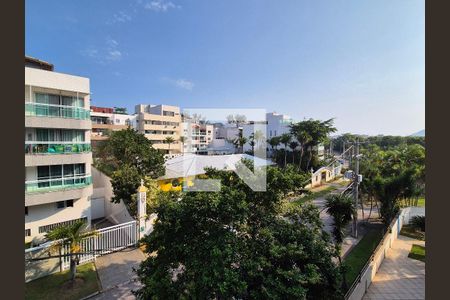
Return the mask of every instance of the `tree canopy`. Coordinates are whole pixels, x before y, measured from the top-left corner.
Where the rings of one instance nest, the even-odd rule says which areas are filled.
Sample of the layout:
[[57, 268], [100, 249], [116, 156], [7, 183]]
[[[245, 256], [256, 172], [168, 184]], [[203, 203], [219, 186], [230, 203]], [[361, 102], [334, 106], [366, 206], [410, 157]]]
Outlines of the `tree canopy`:
[[228, 299], [232, 298], [251, 299], [338, 299], [342, 296], [339, 290], [341, 278], [339, 268], [331, 259], [337, 254], [328, 234], [324, 233], [317, 208], [308, 204], [284, 210], [282, 203], [286, 191], [298, 188], [299, 181], [293, 181], [295, 169], [289, 168], [282, 170], [277, 167], [267, 167], [267, 192], [254, 192], [234, 173], [209, 169], [206, 175], [210, 178], [221, 179], [221, 190], [217, 192], [192, 192], [167, 194], [161, 198], [156, 210], [158, 217], [152, 233], [144, 239], [147, 252], [155, 254], [148, 257], [141, 265], [137, 272], [143, 287], [137, 292], [137, 296], [142, 299]]

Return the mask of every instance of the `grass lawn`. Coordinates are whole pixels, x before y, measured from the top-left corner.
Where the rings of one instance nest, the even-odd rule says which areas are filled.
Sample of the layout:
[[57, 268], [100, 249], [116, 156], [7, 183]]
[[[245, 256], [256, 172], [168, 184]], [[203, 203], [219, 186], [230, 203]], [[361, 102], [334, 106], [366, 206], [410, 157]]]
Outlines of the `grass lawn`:
[[420, 198], [419, 197], [417, 206], [422, 207], [426, 206], [425, 205], [425, 198]]
[[414, 228], [407, 225], [403, 225], [402, 228], [400, 232], [401, 235], [411, 238], [419, 240], [425, 240], [425, 236], [424, 233], [416, 231]]
[[369, 259], [372, 253], [378, 245], [382, 238], [383, 234], [382, 228], [377, 229], [373, 229], [367, 232], [364, 236], [359, 242], [348, 254], [344, 259], [344, 263], [348, 268], [346, 277], [349, 288], [351, 286], [362, 269]]
[[333, 186], [329, 186], [325, 188], [324, 189], [317, 192], [313, 192], [309, 194], [297, 199], [292, 202], [293, 205], [298, 205], [305, 202], [312, 200], [316, 198], [322, 197], [337, 189], [337, 187]]
[[69, 270], [61, 273], [56, 273], [33, 281], [25, 284], [25, 299], [30, 300], [43, 300], [47, 299], [51, 300], [62, 299], [67, 300], [71, 299], [76, 300], [89, 295], [99, 290], [96, 271], [93, 263], [86, 264], [80, 265], [77, 268], [77, 279], [74, 287], [70, 287], [68, 284], [70, 277]]
[[419, 245], [413, 244], [410, 252], [408, 256], [409, 257], [413, 259], [419, 260], [423, 262], [425, 262], [425, 247]]

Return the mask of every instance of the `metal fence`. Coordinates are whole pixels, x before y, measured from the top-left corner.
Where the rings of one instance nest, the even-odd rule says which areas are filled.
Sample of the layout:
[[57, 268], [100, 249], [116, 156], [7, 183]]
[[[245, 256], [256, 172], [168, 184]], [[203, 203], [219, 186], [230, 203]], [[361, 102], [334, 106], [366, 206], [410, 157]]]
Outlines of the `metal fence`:
[[[138, 240], [137, 221], [132, 221], [128, 222], [97, 230], [95, 235], [83, 239], [81, 245], [80, 264], [86, 263], [92, 261], [97, 257], [132, 246], [136, 245]], [[66, 270], [70, 268], [70, 257], [66, 254], [70, 254], [70, 245], [66, 244], [62, 247], [54, 247], [54, 245], [62, 241], [58, 241], [25, 250], [25, 283], [50, 274]], [[47, 257], [56, 255], [60, 257], [45, 259]], [[32, 260], [30, 259], [41, 259], [39, 260]]]

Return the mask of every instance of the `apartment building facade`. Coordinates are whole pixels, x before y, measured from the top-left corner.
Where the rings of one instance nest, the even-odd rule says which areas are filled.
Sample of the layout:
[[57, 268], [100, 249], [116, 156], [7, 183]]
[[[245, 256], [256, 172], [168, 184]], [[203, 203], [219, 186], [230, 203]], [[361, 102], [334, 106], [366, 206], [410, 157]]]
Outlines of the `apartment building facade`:
[[[142, 133], [153, 143], [153, 147], [169, 155], [182, 153], [182, 143], [179, 141], [182, 134], [182, 119], [179, 107], [166, 105], [151, 105], [139, 104], [135, 106], [136, 120], [136, 128], [138, 132]], [[174, 141], [171, 143], [167, 143], [165, 139], [170, 136]]]
[[119, 112], [114, 108], [91, 106], [90, 108], [90, 112], [92, 124], [91, 139], [92, 147], [97, 146], [99, 142], [103, 141], [109, 138], [111, 132], [125, 129], [128, 127], [134, 127], [136, 120], [136, 115], [129, 115], [125, 113]]
[[184, 139], [181, 146], [182, 146], [183, 153], [197, 154], [202, 155], [208, 155], [208, 148], [211, 144], [213, 140], [214, 136], [214, 126], [203, 121], [196, 120], [191, 118], [184, 118], [182, 125], [182, 135]]
[[25, 72], [25, 242], [33, 241], [38, 242], [50, 230], [61, 225], [70, 224], [80, 219], [85, 220], [89, 225], [91, 220], [90, 205], [90, 197], [92, 193], [91, 172], [92, 155], [90, 141], [91, 124], [89, 107], [90, 101], [90, 90], [88, 78], [54, 72], [51, 64], [36, 59], [25, 57]]

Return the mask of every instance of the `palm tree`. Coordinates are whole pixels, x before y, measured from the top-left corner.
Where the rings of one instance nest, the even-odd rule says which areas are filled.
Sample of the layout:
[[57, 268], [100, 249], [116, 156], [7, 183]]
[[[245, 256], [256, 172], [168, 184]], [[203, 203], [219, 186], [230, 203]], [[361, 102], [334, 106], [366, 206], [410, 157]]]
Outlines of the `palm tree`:
[[302, 122], [298, 122], [300, 123], [291, 124], [290, 127], [290, 131], [292, 135], [296, 138], [299, 143], [300, 148], [299, 169], [301, 170], [305, 146], [310, 142], [311, 138], [311, 137], [305, 129], [304, 123]]
[[168, 144], [168, 151], [170, 154], [170, 145], [174, 143], [175, 141], [175, 139], [174, 138], [169, 136], [170, 137], [166, 137], [164, 141]]
[[243, 153], [243, 147], [247, 142], [248, 141], [247, 138], [243, 137], [244, 136], [240, 136], [238, 137], [233, 140], [233, 144], [238, 148], [240, 148], [240, 152]]
[[[327, 212], [333, 219], [333, 229], [332, 233], [335, 241], [335, 246], [337, 253], [340, 265], [342, 266], [341, 255], [341, 250], [344, 237], [345, 236], [344, 231], [352, 219], [352, 217], [356, 210], [353, 204], [352, 198], [346, 195], [336, 194], [330, 194], [326, 199], [325, 207]], [[345, 288], [347, 285], [345, 275], [345, 271], [343, 275], [343, 284]]]
[[273, 137], [269, 139], [268, 138], [267, 142], [271, 147], [272, 152], [277, 149], [277, 148], [280, 143], [280, 138], [278, 137]]
[[301, 144], [301, 158], [303, 155], [303, 149], [306, 147], [309, 153], [308, 162], [307, 160], [306, 170], [308, 170], [313, 156], [313, 152], [321, 143], [325, 142], [329, 135], [337, 130], [333, 125], [334, 119], [330, 119], [325, 121], [310, 119], [291, 125], [291, 132], [297, 139]]
[[295, 141], [291, 141], [293, 142], [290, 142], [289, 147], [289, 149], [290, 147], [293, 153], [292, 154], [292, 162], [294, 165], [295, 161], [295, 150], [299, 145], [299, 143]]
[[284, 145], [284, 165], [286, 168], [287, 162], [287, 146], [291, 141], [292, 138], [290, 134], [285, 133], [280, 136], [280, 143]]
[[254, 155], [255, 140], [253, 139], [252, 138], [249, 142], [250, 147], [251, 145], [252, 150], [250, 151], [252, 151], [252, 155]]
[[182, 152], [184, 152], [184, 143], [185, 143], [187, 138], [184, 136], [180, 136], [179, 140], [182, 145]]
[[73, 223], [74, 224], [58, 227], [56, 228], [46, 234], [46, 238], [53, 241], [58, 241], [55, 246], [57, 247], [61, 247], [65, 245], [70, 245], [70, 263], [71, 281], [74, 282], [76, 274], [76, 268], [79, 262], [80, 256], [77, 254], [81, 252], [81, 242], [84, 238], [98, 234], [96, 231], [88, 232], [87, 231], [86, 221], [80, 220]]

